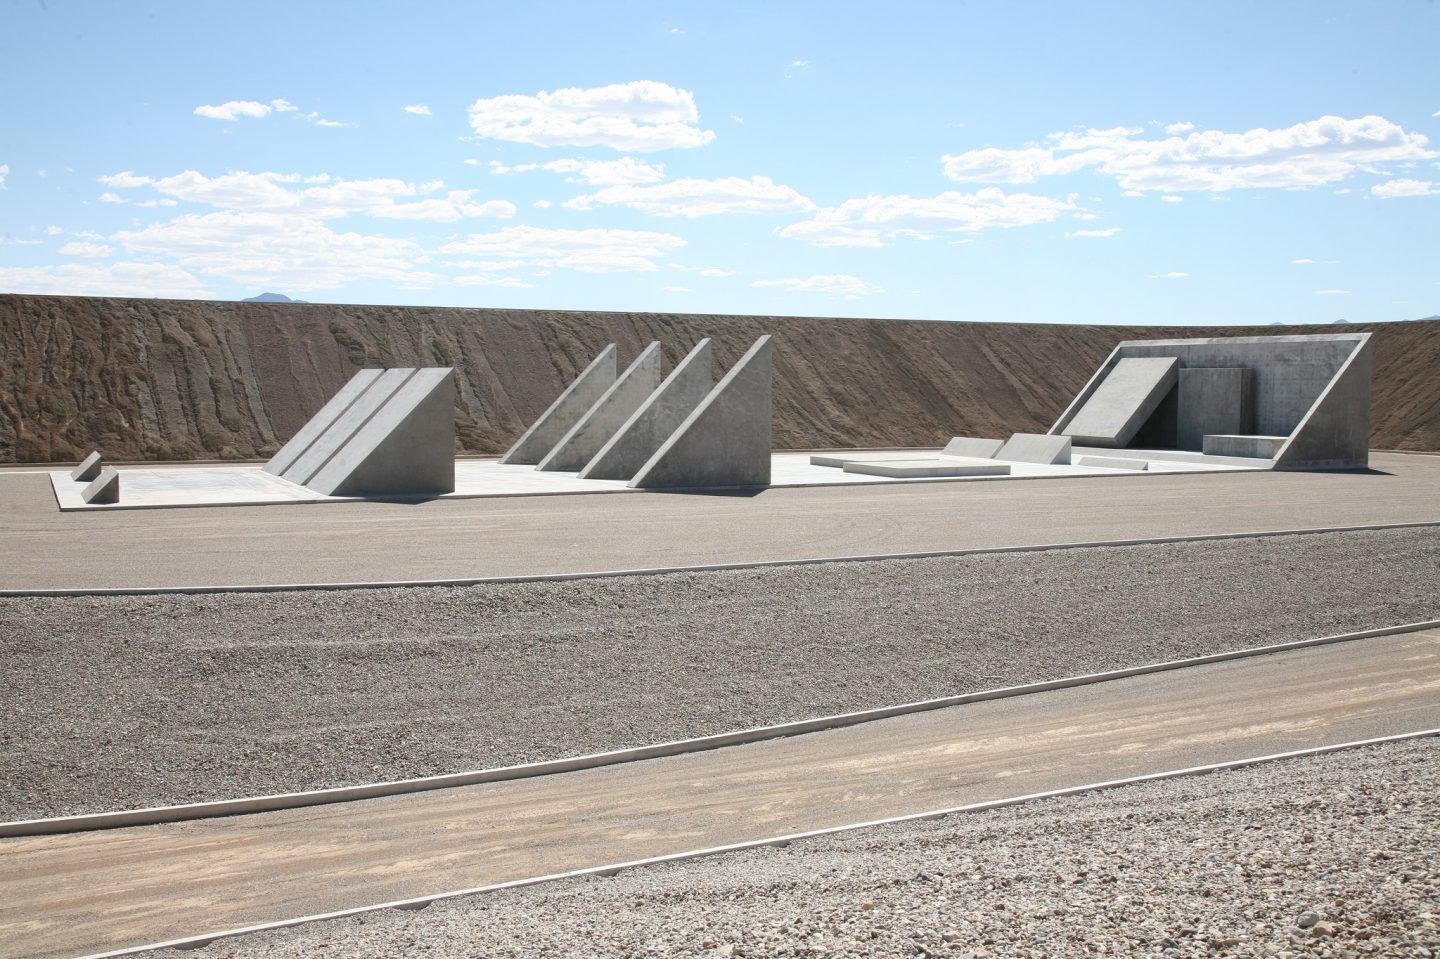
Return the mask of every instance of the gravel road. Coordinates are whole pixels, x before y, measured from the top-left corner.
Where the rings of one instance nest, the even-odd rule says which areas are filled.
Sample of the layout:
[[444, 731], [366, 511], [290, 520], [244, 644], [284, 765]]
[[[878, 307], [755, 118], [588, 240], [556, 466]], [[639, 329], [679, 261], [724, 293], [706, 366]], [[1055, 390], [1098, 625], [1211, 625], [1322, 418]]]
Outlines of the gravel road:
[[1440, 531], [1417, 529], [542, 583], [449, 588], [189, 596], [0, 600], [0, 820], [186, 802], [458, 771], [616, 748], [1250, 646], [1440, 617]]
[[418, 913], [385, 912], [219, 942], [195, 954], [252, 959], [310, 956], [552, 957], [899, 956], [1010, 957], [1151, 956], [1324, 956], [1429, 957], [1440, 953], [1440, 743], [1424, 740], [1041, 802], [936, 822], [884, 827], [715, 858], [437, 903]]

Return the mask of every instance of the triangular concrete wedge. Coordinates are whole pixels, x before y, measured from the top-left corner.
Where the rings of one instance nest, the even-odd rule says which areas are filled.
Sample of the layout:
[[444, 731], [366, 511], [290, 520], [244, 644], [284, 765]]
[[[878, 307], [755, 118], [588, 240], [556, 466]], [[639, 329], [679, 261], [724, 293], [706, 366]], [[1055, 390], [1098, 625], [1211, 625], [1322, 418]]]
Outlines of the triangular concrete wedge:
[[663, 356], [658, 342], [652, 342], [543, 459], [536, 467], [542, 471], [578, 471], [587, 463], [655, 390], [661, 380]]
[[442, 494], [455, 491], [454, 440], [455, 375], [452, 367], [405, 370], [406, 380], [359, 430], [348, 440], [307, 485], [318, 493], [341, 496], [390, 496]]
[[772, 411], [772, 337], [767, 335], [760, 337], [628, 484], [633, 488], [768, 487], [771, 473]]
[[579, 473], [581, 479], [629, 480], [635, 475], [705, 398], [714, 384], [711, 339], [701, 340]]
[[328, 402], [298, 430], [263, 467], [264, 471], [283, 477], [290, 468], [334, 423], [349, 408], [378, 380], [383, 371], [379, 369], [361, 369], [354, 374]]
[[1275, 456], [1274, 468], [1278, 470], [1319, 469], [1362, 469], [1368, 467], [1371, 415], [1372, 356], [1369, 334], [1365, 334]]
[[313, 440], [279, 475], [283, 478], [298, 485], [307, 486], [344, 447], [378, 412], [414, 373], [414, 368], [391, 368], [372, 371], [376, 374], [366, 387], [330, 420]]
[[498, 462], [502, 464], [534, 465], [539, 463], [585, 414], [615, 381], [617, 369], [616, 344], [610, 344], [593, 360]]

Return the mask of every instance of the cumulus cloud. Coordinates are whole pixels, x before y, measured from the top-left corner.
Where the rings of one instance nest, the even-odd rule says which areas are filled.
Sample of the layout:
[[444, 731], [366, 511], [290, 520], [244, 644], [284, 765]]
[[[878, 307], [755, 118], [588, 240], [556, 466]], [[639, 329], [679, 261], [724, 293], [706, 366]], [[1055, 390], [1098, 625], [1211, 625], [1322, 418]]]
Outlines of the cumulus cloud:
[[101, 258], [108, 257], [112, 251], [111, 247], [105, 244], [88, 240], [80, 240], [67, 243], [58, 248], [58, 252], [63, 255], [91, 258]]
[[737, 271], [726, 270], [715, 267], [704, 267], [673, 263], [669, 265], [671, 269], [686, 272], [692, 272], [707, 278], [723, 278], [737, 275]]
[[1176, 135], [1189, 132], [1195, 130], [1195, 124], [1188, 122], [1177, 122], [1165, 126], [1165, 131], [1169, 134]]
[[566, 177], [569, 182], [579, 182], [601, 186], [658, 182], [665, 178], [664, 164], [649, 164], [629, 156], [609, 161], [603, 161], [569, 158], [542, 163], [530, 163], [507, 166], [497, 161], [490, 161], [491, 173], [504, 175], [530, 172], [541, 170], [563, 174], [574, 174]]
[[1310, 258], [1298, 258], [1291, 261], [1291, 265], [1312, 265], [1316, 262]]
[[1118, 226], [1105, 229], [1091, 229], [1068, 232], [1064, 235], [1068, 238], [1106, 238], [1115, 236], [1122, 230]]
[[222, 276], [244, 286], [283, 286], [299, 290], [337, 287], [353, 281], [390, 282], [407, 287], [427, 286], [439, 277], [420, 268], [426, 258], [423, 249], [411, 240], [380, 235], [334, 232], [318, 219], [286, 213], [228, 211], [203, 214], [188, 214], [138, 230], [117, 232], [110, 238], [131, 253], [163, 257], [208, 276]]
[[842, 295], [850, 299], [885, 292], [881, 286], [869, 283], [851, 275], [834, 274], [753, 281], [751, 285], [755, 287], [777, 287], [791, 292], [818, 293]]
[[714, 139], [714, 132], [700, 128], [698, 111], [692, 92], [654, 81], [637, 81], [592, 88], [571, 88], [477, 99], [468, 109], [470, 124], [477, 136], [545, 147], [571, 146], [580, 147], [597, 146], [637, 152], [704, 146]]
[[294, 105], [283, 99], [276, 99], [267, 103], [249, 100], [233, 100], [217, 105], [201, 105], [194, 108], [193, 113], [198, 116], [225, 121], [234, 121], [244, 118], [263, 118], [275, 112], [290, 112], [296, 109]]
[[1177, 195], [1163, 195], [1159, 198], [1164, 202], [1169, 203], [1180, 203], [1184, 202], [1184, 198]]
[[1428, 196], [1440, 195], [1440, 185], [1433, 182], [1406, 178], [1400, 178], [1376, 185], [1371, 188], [1372, 195], [1382, 198], [1394, 198]]
[[424, 116], [428, 116], [432, 115], [431, 109], [425, 104], [412, 104], [403, 106], [403, 111], [410, 114]]
[[380, 218], [449, 222], [472, 217], [510, 218], [516, 211], [514, 204], [503, 200], [479, 200], [476, 190], [445, 190], [441, 181], [418, 184], [392, 178], [345, 180], [322, 174], [303, 178], [300, 174], [234, 172], [211, 178], [191, 169], [170, 177], [150, 178], [127, 171], [99, 178], [101, 183], [121, 190], [147, 187], [175, 201], [204, 204], [227, 210], [290, 213], [328, 219], [357, 214]]
[[1308, 188], [1341, 181], [1360, 169], [1437, 157], [1423, 134], [1408, 131], [1383, 117], [1373, 115], [1352, 119], [1326, 116], [1278, 130], [1259, 128], [1240, 133], [1210, 130], [1176, 133], [1163, 139], [1144, 139], [1142, 129], [1125, 127], [1050, 134], [1043, 142], [1013, 149], [984, 148], [941, 157], [944, 175], [961, 182], [1030, 183], [1043, 176], [1063, 175], [1083, 171], [1098, 171], [1111, 176], [1127, 191], [1223, 191], [1248, 188]]
[[715, 179], [680, 179], [656, 185], [626, 185], [614, 186], [567, 200], [563, 205], [569, 209], [588, 210], [601, 206], [622, 205], [658, 216], [695, 218], [708, 215], [746, 213], [777, 214], [808, 212], [815, 209], [815, 204], [791, 187], [773, 182], [769, 177], [754, 176], [749, 179], [734, 177]]
[[0, 189], [5, 189], [5, 181], [10, 171], [8, 164], [0, 164]]
[[453, 255], [487, 257], [523, 262], [526, 266], [560, 268], [589, 273], [627, 272], [646, 272], [658, 269], [656, 260], [664, 258], [686, 244], [682, 238], [665, 233], [611, 229], [554, 229], [529, 226], [514, 226], [484, 234], [473, 234], [440, 247], [441, 252]]
[[110, 264], [80, 263], [26, 267], [0, 267], [0, 289], [24, 293], [67, 295], [153, 297], [185, 299], [213, 298], [214, 294], [204, 283], [185, 270], [170, 264], [130, 262]]
[[947, 192], [928, 198], [903, 195], [876, 195], [848, 200], [838, 206], [820, 209], [809, 219], [776, 230], [781, 237], [807, 241], [823, 247], [880, 247], [898, 237], [929, 239], [945, 233], [972, 233], [991, 228], [1008, 228], [1052, 221], [1061, 215], [1077, 209], [1075, 202], [1028, 194], [1007, 194], [993, 186], [973, 193]]

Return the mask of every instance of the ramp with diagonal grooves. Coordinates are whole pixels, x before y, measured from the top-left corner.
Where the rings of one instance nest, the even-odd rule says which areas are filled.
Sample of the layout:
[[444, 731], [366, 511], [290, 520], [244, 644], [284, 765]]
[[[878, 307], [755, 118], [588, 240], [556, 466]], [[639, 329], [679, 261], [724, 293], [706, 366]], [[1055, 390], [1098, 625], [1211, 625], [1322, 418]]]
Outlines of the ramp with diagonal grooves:
[[1426, 631], [1212, 665], [870, 723], [863, 726], [696, 754], [507, 783], [177, 825], [0, 842], [0, 954], [72, 955], [532, 876], [1203, 764], [1440, 726], [1440, 631]]

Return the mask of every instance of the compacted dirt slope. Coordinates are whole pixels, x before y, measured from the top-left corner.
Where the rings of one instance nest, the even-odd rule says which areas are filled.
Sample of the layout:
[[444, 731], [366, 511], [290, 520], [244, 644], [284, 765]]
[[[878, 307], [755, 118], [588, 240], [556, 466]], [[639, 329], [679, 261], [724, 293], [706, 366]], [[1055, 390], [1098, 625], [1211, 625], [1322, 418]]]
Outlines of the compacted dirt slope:
[[1365, 330], [1376, 333], [1373, 447], [1440, 450], [1440, 321], [1310, 327], [1123, 327], [706, 315], [601, 313], [66, 297], [0, 294], [0, 462], [73, 461], [95, 447], [113, 459], [245, 458], [269, 455], [361, 366], [452, 365], [459, 371], [457, 435], [461, 453], [502, 452], [606, 343], [617, 342], [625, 364], [652, 338], [663, 343], [668, 368], [703, 335], [716, 339], [718, 375], [762, 332], [776, 335], [775, 445], [782, 448], [935, 445], [956, 434], [995, 435], [1046, 429], [1115, 343], [1122, 339]]

